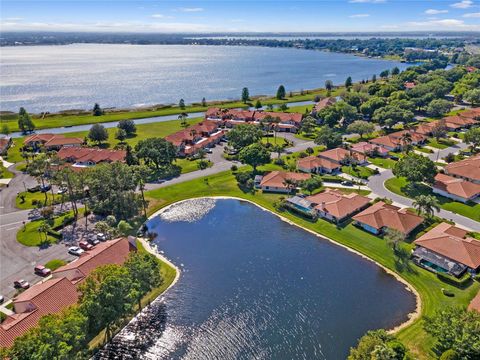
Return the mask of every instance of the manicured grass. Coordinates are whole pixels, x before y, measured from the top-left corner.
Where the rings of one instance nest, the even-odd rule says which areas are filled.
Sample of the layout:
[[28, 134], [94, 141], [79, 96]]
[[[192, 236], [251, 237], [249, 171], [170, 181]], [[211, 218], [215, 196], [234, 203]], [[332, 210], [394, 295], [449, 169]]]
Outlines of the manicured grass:
[[427, 145], [438, 149], [444, 149], [452, 146], [456, 144], [456, 142], [452, 140], [448, 139], [439, 139], [439, 141], [433, 138], [430, 138], [428, 141]]
[[420, 152], [428, 154], [432, 154], [433, 152], [433, 150], [426, 148], [424, 148], [420, 146], [417, 146], [413, 148], [415, 149], [415, 150]]
[[8, 170], [8, 169], [4, 167], [2, 163], [0, 163], [0, 178], [13, 178], [14, 174]]
[[[339, 228], [323, 219], [313, 223], [288, 212], [283, 212], [280, 214], [297, 224], [309, 229], [362, 253], [399, 274], [416, 288], [422, 298], [422, 316], [431, 315], [438, 309], [451, 305], [466, 306], [475, 295], [479, 288], [480, 284], [475, 283], [466, 289], [460, 289], [441, 281], [433, 274], [414, 265], [410, 261], [402, 262], [395, 258], [392, 251], [383, 240], [359, 229], [351, 224]], [[230, 171], [147, 192], [150, 202], [149, 214], [162, 207], [177, 201], [192, 198], [206, 196], [233, 196], [252, 201], [271, 211], [278, 212], [272, 204], [281, 195], [257, 193], [244, 193], [238, 186]], [[434, 340], [423, 330], [421, 318], [407, 328], [399, 332], [400, 339], [406, 343], [413, 353], [421, 359], [431, 359], [436, 358], [431, 348]], [[455, 297], [447, 297], [442, 294], [442, 287], [454, 293]], [[401, 244], [407, 249], [412, 246], [408, 244]]]
[[262, 137], [261, 142], [264, 144], [269, 144], [267, 143], [274, 145], [286, 146], [287, 144], [284, 138], [279, 136], [273, 137], [275, 136], [270, 136], [268, 137]]
[[14, 138], [12, 144], [8, 150], [7, 155], [3, 156], [3, 158], [9, 162], [13, 163], [17, 163], [22, 161], [25, 159], [21, 156], [21, 152], [20, 149], [23, 145], [23, 138], [16, 138], [15, 140]]
[[[15, 200], [15, 206], [19, 209], [32, 209], [37, 207], [31, 202], [39, 202], [43, 205], [45, 198], [45, 193], [40, 192], [40, 191], [32, 193], [27, 191], [28, 192], [23, 192], [19, 193]], [[52, 205], [52, 201], [53, 199], [50, 191], [46, 193], [47, 195], [47, 205]], [[61, 195], [55, 194], [54, 199], [55, 203], [60, 203]], [[23, 195], [25, 200], [26, 201], [22, 202], [21, 197]]]
[[399, 195], [411, 198], [414, 198], [419, 195], [432, 195], [436, 197], [440, 204], [441, 208], [475, 220], [480, 222], [480, 204], [476, 203], [466, 204], [452, 200], [448, 198], [432, 193], [431, 188], [422, 184], [413, 189], [407, 188], [408, 182], [405, 178], [400, 178], [394, 177], [385, 181], [385, 187], [389, 190]]
[[[202, 160], [196, 159], [198, 160], [181, 159], [177, 159], [175, 162], [176, 165], [180, 166], [182, 170], [181, 171], [182, 174], [194, 171], [199, 170], [199, 162]], [[211, 167], [213, 164], [212, 162], [208, 161], [209, 166], [207, 167]]]
[[379, 158], [381, 157], [373, 158], [369, 157], [368, 160], [371, 164], [378, 166], [382, 168], [388, 169], [392, 169], [396, 163], [397, 162], [389, 158]]
[[67, 264], [67, 262], [63, 260], [59, 259], [53, 259], [49, 261], [44, 265], [47, 269], [48, 268], [53, 271], [57, 269], [62, 266]]
[[342, 172], [349, 175], [359, 178], [363, 179], [367, 179], [371, 176], [374, 175], [374, 170], [371, 169], [367, 167], [361, 166], [357, 166], [354, 168], [350, 166], [342, 166]]
[[[39, 246], [57, 243], [58, 239], [49, 233], [46, 240], [45, 237], [45, 233], [40, 233], [38, 230], [44, 221], [41, 220], [35, 220], [37, 221], [28, 222], [25, 226], [20, 228], [17, 233], [17, 241], [23, 245], [28, 246]], [[54, 219], [54, 224], [51, 228], [56, 228], [62, 225], [64, 219], [69, 216], [72, 217], [73, 215], [73, 211], [70, 211], [65, 214]], [[83, 210], [84, 209], [79, 209], [79, 217]]]

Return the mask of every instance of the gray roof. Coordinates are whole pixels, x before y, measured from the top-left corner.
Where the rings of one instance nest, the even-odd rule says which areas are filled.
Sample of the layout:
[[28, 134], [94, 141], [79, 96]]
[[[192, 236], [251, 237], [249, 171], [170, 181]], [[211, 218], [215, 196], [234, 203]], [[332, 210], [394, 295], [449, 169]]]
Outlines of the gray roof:
[[313, 207], [313, 203], [306, 199], [302, 197], [296, 196], [288, 198], [287, 197], [286, 201], [292, 204], [305, 208], [309, 208]]

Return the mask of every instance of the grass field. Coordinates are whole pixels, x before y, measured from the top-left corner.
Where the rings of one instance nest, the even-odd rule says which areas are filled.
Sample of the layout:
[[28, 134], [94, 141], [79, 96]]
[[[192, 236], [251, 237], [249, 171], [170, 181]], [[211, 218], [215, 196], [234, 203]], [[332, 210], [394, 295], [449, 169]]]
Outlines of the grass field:
[[396, 163], [397, 162], [389, 158], [383, 158], [377, 157], [379, 158], [373, 158], [369, 157], [368, 160], [371, 164], [378, 166], [382, 168], [388, 169], [392, 169]]
[[44, 265], [47, 269], [48, 268], [53, 271], [66, 264], [67, 262], [63, 260], [59, 259], [54, 259], [49, 261]]
[[374, 170], [371, 169], [367, 167], [361, 166], [357, 166], [354, 168], [350, 166], [342, 166], [342, 172], [349, 175], [359, 178], [363, 179], [367, 179], [371, 176], [374, 175]]
[[[19, 209], [32, 209], [37, 207], [33, 204], [39, 202], [43, 205], [45, 198], [45, 193], [39, 192], [41, 191], [31, 193], [31, 192], [26, 191], [19, 193], [15, 200], [15, 206]], [[61, 199], [61, 195], [57, 194], [56, 193], [53, 197], [50, 191], [46, 193], [47, 195], [47, 205], [52, 205], [54, 201], [54, 203], [60, 203]], [[24, 201], [22, 201], [21, 196], [24, 196]], [[66, 196], [64, 201], [67, 201]]]
[[[459, 289], [449, 284], [440, 281], [434, 274], [416, 267], [410, 262], [404, 263], [395, 258], [392, 251], [383, 240], [361, 230], [349, 224], [342, 228], [338, 228], [329, 222], [322, 220], [312, 223], [286, 211], [280, 214], [297, 224], [314, 231], [358, 251], [399, 274], [416, 288], [422, 298], [422, 315], [432, 315], [434, 311], [449, 305], [466, 306], [474, 296], [480, 287], [479, 283], [474, 283], [466, 289]], [[271, 211], [278, 212], [273, 205], [274, 201], [278, 199], [280, 195], [272, 194], [265, 194], [258, 192], [254, 194], [241, 191], [230, 171], [194, 180], [152, 191], [147, 193], [150, 203], [149, 213], [151, 214], [160, 208], [177, 201], [185, 199], [206, 196], [233, 196], [249, 200]], [[426, 334], [422, 326], [421, 318], [407, 328], [399, 332], [400, 339], [406, 343], [413, 353], [421, 359], [432, 359], [436, 358], [431, 347], [434, 340]], [[450, 290], [454, 293], [454, 297], [447, 297], [442, 294], [442, 288]], [[411, 248], [410, 244], [403, 244], [407, 248]]]
[[456, 144], [457, 143], [453, 140], [447, 139], [439, 139], [438, 141], [434, 138], [429, 138], [427, 145], [438, 149], [443, 149], [447, 148]]
[[480, 222], [480, 204], [476, 203], [468, 204], [461, 203], [439, 195], [433, 194], [430, 187], [421, 184], [412, 190], [408, 189], [408, 181], [404, 178], [393, 177], [385, 181], [385, 187], [389, 190], [399, 195], [412, 198], [422, 194], [425, 195], [432, 195], [436, 197], [440, 204], [441, 208], [475, 220]]

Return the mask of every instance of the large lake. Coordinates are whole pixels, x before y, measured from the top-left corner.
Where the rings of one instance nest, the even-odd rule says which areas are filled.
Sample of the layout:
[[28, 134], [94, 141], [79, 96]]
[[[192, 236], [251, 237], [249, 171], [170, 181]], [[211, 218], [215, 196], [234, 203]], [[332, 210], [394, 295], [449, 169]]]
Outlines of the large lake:
[[231, 199], [197, 199], [177, 204], [149, 222], [149, 228], [158, 234], [155, 243], [182, 271], [179, 281], [163, 298], [156, 301], [145, 318], [139, 323], [132, 322], [97, 359], [226, 359], [344, 359], [359, 337], [369, 329], [391, 328], [407, 320], [407, 314], [415, 310], [415, 297], [402, 284], [371, 262], [312, 234], [282, 221], [277, 217], [249, 203]]
[[75, 44], [63, 46], [31, 46], [5, 47], [1, 48], [0, 71], [1, 75], [0, 90], [1, 95], [0, 110], [17, 111], [22, 105], [31, 112], [52, 111], [91, 108], [96, 101], [104, 107], [127, 107], [167, 103], [177, 103], [181, 97], [187, 102], [200, 102], [203, 96], [208, 100], [230, 99], [239, 98], [242, 87], [248, 87], [251, 95], [274, 94], [279, 84], [285, 84], [287, 91], [323, 87], [326, 79], [330, 79], [336, 84], [343, 83], [349, 75], [355, 80], [367, 79], [383, 70], [397, 66], [403, 70], [409, 65], [398, 62], [358, 57], [352, 55], [295, 49], [251, 47], [175, 45], [129, 45]]

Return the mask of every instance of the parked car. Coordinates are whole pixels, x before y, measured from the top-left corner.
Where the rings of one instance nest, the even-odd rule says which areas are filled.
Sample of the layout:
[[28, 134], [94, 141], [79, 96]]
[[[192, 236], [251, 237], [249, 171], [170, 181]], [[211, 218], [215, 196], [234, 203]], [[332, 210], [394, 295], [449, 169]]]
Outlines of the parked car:
[[5, 300], [4, 296], [2, 295], [0, 295], [0, 304], [4, 304], [3, 303]]
[[46, 192], [50, 190], [51, 189], [51, 185], [44, 185], [46, 186], [41, 186], [40, 189], [41, 192]]
[[90, 236], [87, 240], [87, 242], [90, 244], [94, 246], [100, 243], [100, 241], [96, 238], [91, 236], [91, 238]]
[[73, 246], [68, 249], [68, 253], [73, 254], [71, 255], [79, 256], [84, 253], [84, 250], [83, 250], [77, 246]]
[[93, 245], [89, 243], [86, 241], [80, 241], [79, 243], [79, 247], [83, 250], [87, 251], [93, 249]]
[[67, 192], [67, 189], [65, 188], [60, 188], [59, 190], [58, 188], [57, 194], [63, 194]]
[[106, 235], [102, 233], [97, 233], [97, 235], [96, 235], [98, 240], [101, 241], [106, 241], [107, 239]]
[[342, 181], [341, 184], [345, 186], [353, 186], [353, 185], [352, 181], [344, 180], [346, 181]]
[[51, 270], [42, 265], [36, 265], [34, 269], [34, 273], [41, 276], [47, 276], [51, 274]]
[[22, 279], [20, 280], [14, 281], [14, 286], [15, 288], [28, 289], [30, 286], [30, 284], [26, 281]]
[[209, 148], [205, 149], [206, 154], [207, 153], [211, 153], [209, 154], [213, 153], [213, 150], [211, 148]]
[[40, 187], [38, 184], [37, 186], [31, 187], [27, 189], [27, 191], [32, 193], [40, 191]]

